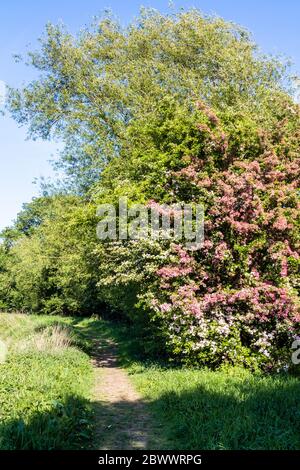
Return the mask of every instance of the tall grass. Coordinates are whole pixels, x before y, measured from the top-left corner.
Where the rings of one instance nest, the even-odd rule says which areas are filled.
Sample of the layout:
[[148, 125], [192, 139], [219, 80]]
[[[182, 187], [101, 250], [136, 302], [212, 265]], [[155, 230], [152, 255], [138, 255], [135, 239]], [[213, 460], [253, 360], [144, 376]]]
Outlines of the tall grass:
[[92, 372], [88, 356], [75, 347], [70, 326], [72, 320], [53, 317], [0, 314], [0, 338], [7, 344], [8, 350], [6, 361], [0, 365], [0, 449], [67, 449], [88, 447], [91, 430], [92, 415], [89, 398], [92, 382]]

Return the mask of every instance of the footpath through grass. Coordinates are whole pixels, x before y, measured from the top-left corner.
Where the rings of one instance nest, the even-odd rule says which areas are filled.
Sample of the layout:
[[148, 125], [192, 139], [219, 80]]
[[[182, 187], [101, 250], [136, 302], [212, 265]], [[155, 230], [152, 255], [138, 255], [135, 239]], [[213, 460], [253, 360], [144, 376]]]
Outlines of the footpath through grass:
[[119, 346], [120, 364], [129, 374], [133, 383], [142, 396], [155, 424], [149, 445], [151, 449], [300, 449], [300, 379], [287, 375], [266, 376], [235, 368], [228, 368], [220, 371], [174, 368], [162, 363], [147, 361], [141, 355], [140, 340], [132, 328], [95, 319], [84, 319], [0, 314], [0, 338], [8, 344], [8, 360], [0, 366], [0, 449], [76, 449], [93, 447], [93, 410], [100, 404], [91, 403], [91, 394], [93, 383], [93, 374], [88, 353], [92, 350], [95, 340], [102, 342], [112, 338]]
[[92, 332], [103, 338], [112, 338], [119, 344], [120, 363], [129, 373], [134, 384], [145, 400], [156, 424], [152, 441], [152, 448], [160, 448], [176, 450], [219, 449], [300, 449], [300, 380], [287, 374], [268, 376], [238, 368], [228, 368], [218, 371], [199, 369], [173, 368], [161, 363], [145, 361], [140, 353], [140, 340], [132, 328], [110, 323], [90, 320], [81, 322], [82, 331], [87, 336]]

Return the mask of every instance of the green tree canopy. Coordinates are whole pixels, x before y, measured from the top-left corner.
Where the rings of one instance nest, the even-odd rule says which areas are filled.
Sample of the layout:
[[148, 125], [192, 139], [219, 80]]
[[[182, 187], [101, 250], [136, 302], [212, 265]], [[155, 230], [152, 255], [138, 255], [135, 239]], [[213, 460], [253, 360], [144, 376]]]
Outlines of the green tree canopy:
[[129, 123], [141, 127], [150, 120], [159, 120], [161, 100], [174, 99], [178, 105], [183, 104], [192, 110], [196, 100], [202, 99], [215, 109], [247, 113], [265, 126], [274, 119], [274, 109], [278, 109], [282, 94], [289, 82], [286, 68], [279, 61], [262, 55], [246, 30], [216, 17], [206, 17], [195, 9], [172, 15], [163, 15], [154, 10], [143, 10], [138, 18], [130, 25], [123, 27], [110, 16], [106, 15], [89, 29], [85, 29], [77, 36], [70, 35], [63, 26], [48, 25], [39, 50], [29, 54], [28, 61], [39, 73], [39, 77], [21, 90], [11, 90], [9, 105], [15, 119], [20, 123], [29, 126], [29, 136], [46, 138], [57, 137], [66, 144], [58, 165], [62, 166], [76, 183], [78, 192], [86, 192], [94, 181], [98, 179], [103, 166], [115, 156], [130, 154], [136, 143], [128, 129]]

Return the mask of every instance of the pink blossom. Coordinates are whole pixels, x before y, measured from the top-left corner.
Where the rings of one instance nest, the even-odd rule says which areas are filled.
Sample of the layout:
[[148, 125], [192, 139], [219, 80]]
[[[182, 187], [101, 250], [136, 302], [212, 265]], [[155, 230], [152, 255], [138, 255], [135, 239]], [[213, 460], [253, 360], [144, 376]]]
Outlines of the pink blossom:
[[286, 217], [283, 216], [279, 216], [275, 222], [274, 221], [273, 228], [274, 228], [281, 231], [286, 230], [286, 229], [288, 225]]
[[160, 305], [160, 310], [164, 313], [170, 312], [172, 308], [172, 305], [169, 303], [164, 303]]

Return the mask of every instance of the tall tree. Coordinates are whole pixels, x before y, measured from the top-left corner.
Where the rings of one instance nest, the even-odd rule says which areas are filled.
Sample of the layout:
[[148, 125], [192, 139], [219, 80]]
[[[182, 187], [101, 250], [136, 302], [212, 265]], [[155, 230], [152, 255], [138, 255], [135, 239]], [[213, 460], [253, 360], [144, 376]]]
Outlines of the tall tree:
[[195, 9], [173, 15], [163, 15], [153, 10], [142, 10], [136, 21], [124, 28], [110, 16], [106, 15], [92, 26], [74, 37], [63, 27], [49, 24], [41, 41], [40, 50], [29, 54], [28, 61], [39, 73], [39, 78], [20, 90], [10, 90], [9, 106], [14, 117], [19, 123], [29, 125], [29, 136], [47, 139], [56, 136], [66, 144], [58, 165], [63, 167], [76, 183], [77, 191], [86, 192], [92, 183], [98, 179], [104, 165], [113, 157], [130, 153], [133, 148], [132, 134], [128, 133], [128, 124], [135, 122], [141, 125], [149, 120], [160, 116], [160, 104], [162, 99], [174, 98], [178, 104], [183, 102], [192, 110], [195, 100], [202, 99], [215, 109], [247, 112], [264, 125], [273, 118], [273, 109], [288, 80], [285, 67], [279, 61], [266, 57], [260, 53], [247, 31], [234, 24], [215, 17], [205, 17]]

